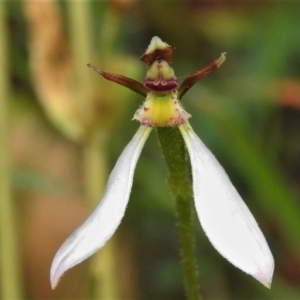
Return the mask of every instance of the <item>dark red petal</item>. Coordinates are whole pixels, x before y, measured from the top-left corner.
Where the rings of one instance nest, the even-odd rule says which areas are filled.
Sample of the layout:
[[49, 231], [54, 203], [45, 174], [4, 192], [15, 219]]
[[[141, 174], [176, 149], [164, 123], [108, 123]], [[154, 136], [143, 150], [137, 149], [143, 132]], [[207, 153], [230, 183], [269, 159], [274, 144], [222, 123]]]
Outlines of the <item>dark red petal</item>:
[[216, 60], [209, 65], [202, 69], [192, 74], [185, 79], [181, 84], [178, 90], [178, 98], [181, 99], [184, 94], [196, 83], [203, 78], [209, 75], [213, 72], [216, 71], [225, 60], [225, 57], [226, 53], [222, 53], [219, 59]]
[[105, 72], [90, 64], [87, 64], [87, 66], [91, 68], [101, 75], [106, 79], [114, 82], [128, 88], [137, 93], [145, 97], [146, 96], [148, 91], [145, 88], [142, 83], [139, 82], [135, 80], [122, 75]]

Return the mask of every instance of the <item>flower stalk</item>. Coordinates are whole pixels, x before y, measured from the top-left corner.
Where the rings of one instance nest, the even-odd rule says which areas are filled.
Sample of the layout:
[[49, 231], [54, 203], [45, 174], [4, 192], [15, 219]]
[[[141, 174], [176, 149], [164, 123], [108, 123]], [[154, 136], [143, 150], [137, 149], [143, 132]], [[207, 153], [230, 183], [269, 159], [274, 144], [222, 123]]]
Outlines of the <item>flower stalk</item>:
[[168, 179], [169, 185], [176, 202], [176, 211], [177, 223], [179, 234], [179, 239], [181, 259], [183, 270], [185, 290], [187, 299], [192, 300], [201, 299], [199, 291], [198, 268], [195, 253], [195, 240], [193, 230], [193, 212], [192, 189], [189, 162], [183, 139], [179, 131], [168, 127], [157, 129], [159, 139], [163, 154], [169, 170], [169, 177]]

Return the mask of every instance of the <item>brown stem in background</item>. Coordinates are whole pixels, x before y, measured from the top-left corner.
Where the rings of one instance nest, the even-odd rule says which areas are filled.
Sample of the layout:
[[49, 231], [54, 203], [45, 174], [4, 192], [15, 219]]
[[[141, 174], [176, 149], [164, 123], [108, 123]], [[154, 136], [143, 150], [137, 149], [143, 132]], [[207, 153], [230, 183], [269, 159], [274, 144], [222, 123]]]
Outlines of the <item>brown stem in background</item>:
[[38, 2], [29, 0], [23, 0], [24, 11], [28, 26], [29, 32], [29, 43], [30, 65], [32, 73], [32, 78], [37, 95], [47, 114], [54, 124], [70, 138], [77, 140], [82, 136], [83, 130], [78, 121], [78, 114], [73, 99], [74, 93], [72, 89], [76, 85], [72, 65], [72, 59], [68, 45], [65, 38], [61, 12], [57, 1]]

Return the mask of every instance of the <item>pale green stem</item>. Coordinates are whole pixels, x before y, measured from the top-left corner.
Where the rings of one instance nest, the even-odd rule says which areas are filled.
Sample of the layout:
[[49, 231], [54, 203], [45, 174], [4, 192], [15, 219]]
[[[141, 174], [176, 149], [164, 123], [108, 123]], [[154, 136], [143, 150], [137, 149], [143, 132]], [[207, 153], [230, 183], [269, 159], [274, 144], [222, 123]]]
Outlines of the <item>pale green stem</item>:
[[8, 119], [9, 121], [8, 106], [9, 95], [8, 86], [8, 55], [7, 30], [5, 22], [5, 6], [3, 2], [0, 6], [0, 35], [1, 39], [0, 54], [0, 144], [0, 182], [1, 180], [0, 189], [0, 275], [1, 299], [9, 299], [13, 300], [18, 299], [22, 299], [22, 292], [20, 276], [20, 270], [21, 266], [19, 256], [17, 244], [16, 215], [14, 204], [12, 200], [11, 189], [10, 150], [10, 143], [8, 131]]
[[[87, 198], [90, 200], [90, 205], [94, 208], [99, 202], [104, 191], [108, 176], [107, 154], [105, 149], [107, 149], [106, 139], [105, 138], [101, 140], [90, 140], [83, 148], [83, 155], [84, 175]], [[118, 299], [119, 295], [116, 271], [117, 272], [115, 254], [115, 239], [111, 239], [102, 250], [94, 255], [91, 266], [92, 280], [92, 296], [96, 299]]]
[[76, 85], [73, 87], [75, 90], [76, 99], [74, 99], [74, 103], [77, 107], [78, 112], [82, 118], [89, 118], [92, 109], [91, 105], [93, 92], [93, 83], [94, 77], [87, 65], [94, 57], [94, 53], [92, 45], [92, 30], [89, 15], [90, 1], [68, 1], [69, 15], [69, 27], [72, 59], [74, 70], [74, 74]]
[[114, 7], [112, 3], [102, 3], [102, 9], [105, 9], [102, 25], [101, 23], [101, 29], [100, 46], [99, 53], [102, 55], [99, 55], [100, 59], [100, 69], [106, 70], [106, 67], [109, 63], [110, 59], [113, 54], [113, 47], [115, 44], [115, 39], [119, 30], [120, 21], [120, 17], [118, 12]]
[[[88, 123], [94, 116], [93, 94], [99, 89], [99, 79], [86, 65], [94, 59], [94, 52], [92, 48], [92, 29], [90, 25], [90, 5], [89, 1], [69, 1], [71, 43], [72, 47], [73, 62], [75, 69], [76, 84], [77, 91], [75, 100], [78, 105], [77, 109], [84, 120]], [[109, 128], [102, 128], [100, 132], [97, 128], [91, 128], [83, 144], [83, 166], [86, 195], [87, 200], [91, 209], [95, 208], [101, 198], [108, 176], [106, 142]], [[91, 264], [91, 294], [88, 296], [93, 299], [119, 299], [119, 291], [117, 281], [117, 272], [115, 254], [115, 243], [113, 238], [104, 248], [93, 256]]]

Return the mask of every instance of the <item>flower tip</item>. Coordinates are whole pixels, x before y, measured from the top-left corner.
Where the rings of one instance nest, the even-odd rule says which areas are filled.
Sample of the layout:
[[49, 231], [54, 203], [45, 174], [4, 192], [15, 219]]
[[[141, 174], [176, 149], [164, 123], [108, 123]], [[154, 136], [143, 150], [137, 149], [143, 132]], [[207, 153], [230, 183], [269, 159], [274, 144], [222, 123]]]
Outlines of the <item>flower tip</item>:
[[266, 282], [261, 282], [263, 285], [269, 289], [271, 288], [272, 281], [264, 281]]
[[255, 278], [262, 284], [269, 289], [271, 288], [272, 280], [272, 278], [266, 278], [262, 276], [256, 276]]
[[59, 277], [57, 276], [52, 276], [52, 273], [50, 277], [50, 281], [51, 289], [53, 290], [55, 289], [58, 283], [59, 279]]
[[50, 280], [51, 288], [53, 291], [56, 287], [58, 283], [58, 278], [57, 280], [53, 279]]
[[68, 268], [64, 268], [60, 267], [60, 265], [56, 263], [55, 258], [54, 260], [51, 267], [50, 274], [50, 278], [51, 288], [54, 290], [56, 287], [61, 277], [65, 272]]
[[161, 40], [158, 36], [154, 36], [151, 41], [149, 46], [148, 50], [151, 51], [158, 49], [164, 49], [168, 47], [169, 47], [169, 45]]
[[221, 53], [221, 55], [216, 61], [217, 66], [219, 67], [225, 62], [227, 53], [226, 52], [222, 52], [224, 53]]
[[53, 259], [50, 271], [50, 277], [51, 289], [55, 289], [60, 279], [65, 272], [85, 259], [85, 258], [80, 257], [79, 259], [70, 255], [70, 250], [72, 251], [74, 249], [69, 249], [64, 245], [62, 245], [62, 246], [58, 251]]
[[274, 269], [274, 261], [271, 262], [271, 263], [266, 266], [266, 270], [263, 271], [263, 270], [258, 271], [257, 273], [252, 276], [256, 279], [266, 287], [270, 289], [271, 287], [273, 275]]
[[90, 63], [88, 63], [87, 66], [88, 67], [92, 69], [103, 76], [103, 74], [104, 72], [95, 66]]
[[140, 59], [149, 67], [158, 58], [166, 61], [169, 63], [171, 63], [172, 58], [175, 48], [162, 41], [159, 37], [155, 36], [154, 36], [151, 41], [143, 56]]

